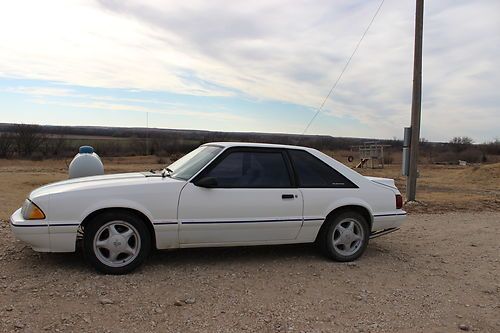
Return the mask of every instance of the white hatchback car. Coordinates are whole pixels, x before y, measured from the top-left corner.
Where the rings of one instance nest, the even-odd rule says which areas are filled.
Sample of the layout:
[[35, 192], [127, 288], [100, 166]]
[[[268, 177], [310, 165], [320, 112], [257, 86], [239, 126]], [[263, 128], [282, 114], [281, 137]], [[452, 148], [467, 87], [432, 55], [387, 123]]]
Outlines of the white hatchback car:
[[249, 143], [234, 143], [223, 142], [204, 144], [160, 172], [131, 173], [79, 178], [53, 183], [34, 190], [21, 208], [12, 215], [10, 221], [12, 230], [17, 237], [31, 245], [36, 252], [74, 252], [80, 239], [86, 257], [95, 268], [104, 273], [121, 274], [133, 270], [145, 260], [152, 248], [165, 249], [195, 247], [238, 246], [317, 242], [327, 256], [338, 261], [351, 261], [362, 255], [370, 238], [396, 230], [405, 219], [406, 214], [402, 209], [402, 198], [392, 179], [364, 177], [330, 157], [314, 149], [295, 146]]

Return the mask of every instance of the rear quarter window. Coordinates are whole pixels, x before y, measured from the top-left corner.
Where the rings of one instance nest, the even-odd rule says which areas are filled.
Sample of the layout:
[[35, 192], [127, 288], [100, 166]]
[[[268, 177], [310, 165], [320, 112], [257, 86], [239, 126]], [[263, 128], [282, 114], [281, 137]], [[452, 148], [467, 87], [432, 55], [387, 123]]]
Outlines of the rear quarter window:
[[357, 188], [357, 186], [340, 173], [322, 161], [306, 151], [296, 150], [289, 150], [288, 152], [298, 179], [297, 179], [299, 187], [306, 188]]

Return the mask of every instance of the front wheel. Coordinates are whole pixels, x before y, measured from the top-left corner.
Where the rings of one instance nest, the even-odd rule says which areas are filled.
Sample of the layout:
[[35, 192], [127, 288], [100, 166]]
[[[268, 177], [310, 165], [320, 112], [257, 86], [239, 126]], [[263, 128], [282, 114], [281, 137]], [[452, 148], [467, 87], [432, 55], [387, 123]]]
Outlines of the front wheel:
[[99, 271], [106, 274], [125, 274], [137, 268], [147, 257], [151, 248], [151, 239], [149, 231], [141, 219], [133, 215], [123, 212], [109, 212], [98, 216], [84, 229], [84, 250], [85, 256], [92, 266], [93, 266]]
[[369, 227], [365, 218], [361, 215], [355, 212], [344, 212], [335, 217], [326, 229], [325, 231], [323, 248], [328, 256], [334, 260], [344, 262], [355, 260], [361, 256], [367, 247], [369, 239]]

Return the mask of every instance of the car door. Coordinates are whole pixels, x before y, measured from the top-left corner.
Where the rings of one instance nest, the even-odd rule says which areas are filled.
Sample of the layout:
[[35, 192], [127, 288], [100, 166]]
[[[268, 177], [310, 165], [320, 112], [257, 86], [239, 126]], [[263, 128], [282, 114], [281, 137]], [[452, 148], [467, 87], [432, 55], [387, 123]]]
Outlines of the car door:
[[296, 238], [303, 222], [302, 215], [303, 204], [301, 192], [295, 187], [288, 158], [284, 151], [277, 149], [229, 148], [183, 188], [180, 196], [178, 214], [180, 222], [179, 239], [181, 246], [235, 244], [261, 244], [292, 240]]

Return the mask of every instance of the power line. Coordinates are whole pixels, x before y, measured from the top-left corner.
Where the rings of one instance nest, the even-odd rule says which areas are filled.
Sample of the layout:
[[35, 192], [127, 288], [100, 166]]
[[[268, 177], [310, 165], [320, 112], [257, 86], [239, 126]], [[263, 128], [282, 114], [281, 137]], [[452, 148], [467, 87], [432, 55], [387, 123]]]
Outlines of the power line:
[[302, 133], [303, 136], [307, 131], [313, 122], [322, 110], [324, 106], [341, 79], [343, 75], [347, 69], [351, 61], [358, 49], [361, 43], [365, 37], [367, 33], [371, 27], [375, 19], [380, 11], [383, 4], [385, 0], [382, 0], [368, 25], [357, 44], [337, 79], [334, 83], [329, 92], [314, 115], [309, 122]]

